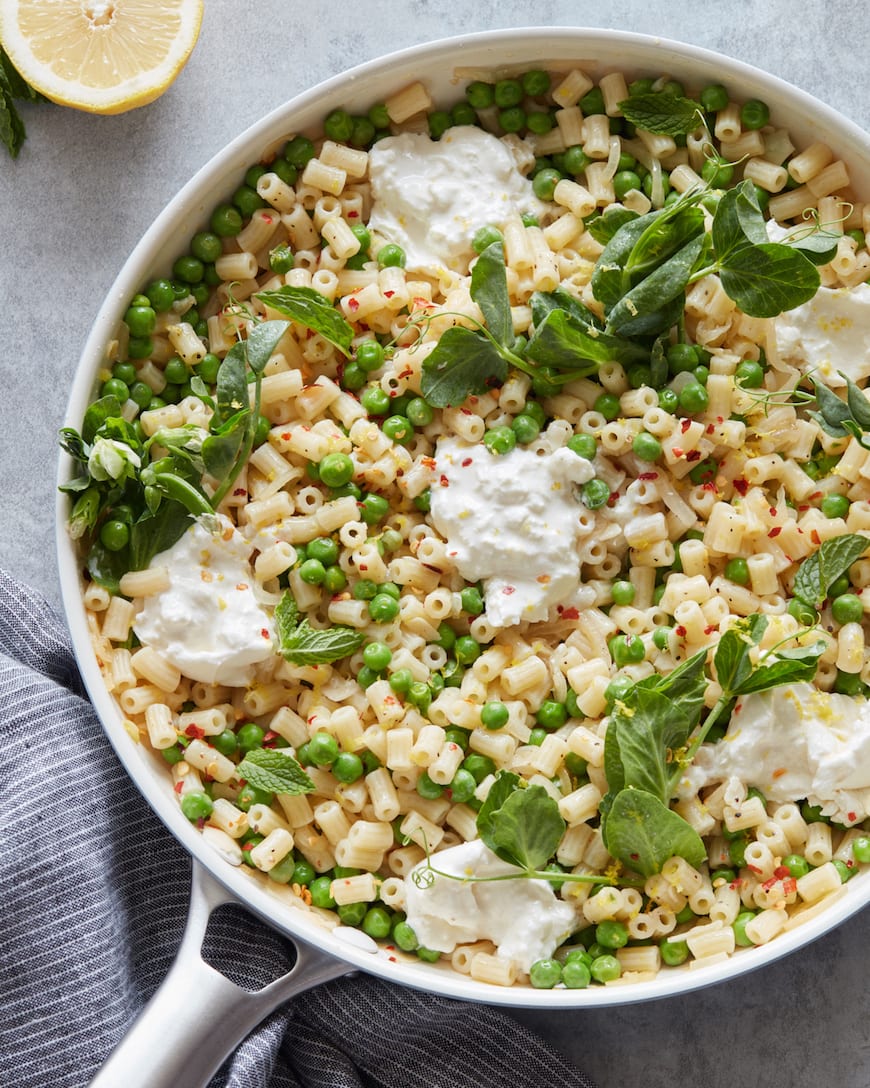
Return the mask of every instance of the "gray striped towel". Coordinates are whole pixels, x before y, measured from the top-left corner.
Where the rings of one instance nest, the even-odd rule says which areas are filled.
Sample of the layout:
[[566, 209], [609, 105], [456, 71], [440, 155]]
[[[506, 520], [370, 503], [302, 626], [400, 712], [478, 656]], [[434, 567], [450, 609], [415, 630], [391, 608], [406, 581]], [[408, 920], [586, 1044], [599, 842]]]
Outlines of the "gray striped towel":
[[[17, 1088], [81, 1088], [91, 1080], [165, 975], [180, 942], [189, 891], [190, 859], [147, 806], [117, 760], [82, 689], [64, 623], [39, 595], [0, 572], [0, 721], [4, 845], [0, 875], [3, 914], [0, 947], [0, 1083]], [[211, 1082], [210, 1088], [485, 1088], [558, 1084], [568, 1088], [594, 1088], [590, 1080], [509, 1016], [493, 1008], [447, 1000], [356, 975], [327, 983], [278, 1009], [251, 1034]], [[217, 911], [208, 932], [208, 961], [237, 983], [258, 989], [290, 965], [291, 950], [286, 940], [239, 908]]]

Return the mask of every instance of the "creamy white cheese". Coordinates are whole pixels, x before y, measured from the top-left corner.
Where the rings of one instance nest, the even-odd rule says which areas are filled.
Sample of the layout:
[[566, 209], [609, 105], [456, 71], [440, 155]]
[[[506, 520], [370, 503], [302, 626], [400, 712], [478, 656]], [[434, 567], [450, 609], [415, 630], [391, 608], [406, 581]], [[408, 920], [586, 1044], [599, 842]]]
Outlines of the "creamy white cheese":
[[404, 249], [409, 269], [437, 273], [443, 267], [464, 273], [474, 253], [471, 244], [476, 229], [489, 224], [501, 227], [512, 214], [540, 214], [544, 206], [533, 194], [531, 182], [518, 171], [512, 152], [500, 139], [472, 125], [451, 128], [439, 141], [432, 141], [427, 134], [407, 133], [377, 141], [369, 153], [369, 174], [374, 201], [368, 225], [372, 232]]
[[805, 372], [810, 372], [831, 387], [845, 387], [841, 372], [857, 383], [870, 377], [870, 284], [861, 284], [850, 289], [821, 287], [810, 301], [775, 318], [775, 332], [778, 351], [782, 359]]
[[[496, 945], [498, 957], [514, 962], [525, 973], [536, 960], [549, 957], [577, 926], [578, 920], [574, 907], [556, 897], [550, 884], [545, 881], [522, 878], [506, 881], [465, 883], [437, 875], [429, 887], [419, 887], [412, 874], [427, 868], [424, 861], [405, 878], [405, 907], [408, 922], [422, 946], [436, 951], [451, 952], [458, 945], [488, 938]], [[431, 860], [435, 869], [458, 876], [490, 877], [519, 872], [516, 868], [502, 861], [478, 839], [436, 853]]]
[[756, 786], [770, 801], [785, 802], [806, 799], [812, 804], [821, 806], [823, 814], [850, 826], [870, 816], [870, 702], [847, 696], [823, 692], [808, 684], [794, 684], [740, 699], [725, 737], [714, 745], [702, 745], [687, 776], [695, 788], [734, 776], [748, 786]]
[[257, 598], [250, 560], [251, 546], [225, 516], [208, 515], [197, 520], [171, 548], [155, 556], [150, 567], [167, 569], [170, 586], [163, 592], [147, 597], [132, 626], [141, 643], [151, 646], [193, 680], [243, 687], [252, 680], [253, 667], [273, 654], [273, 629], [271, 619]]
[[[431, 520], [447, 542], [448, 554], [466, 581], [483, 580], [487, 620], [497, 627], [547, 619], [551, 608], [570, 600], [574, 606], [580, 583], [580, 560], [576, 549], [581, 508], [574, 485], [590, 480], [595, 473], [591, 463], [565, 448], [542, 454], [519, 448], [502, 455], [492, 455], [483, 444], [470, 445], [456, 438], [443, 438], [436, 445], [436, 479], [431, 490]], [[591, 590], [586, 605], [595, 599]]]

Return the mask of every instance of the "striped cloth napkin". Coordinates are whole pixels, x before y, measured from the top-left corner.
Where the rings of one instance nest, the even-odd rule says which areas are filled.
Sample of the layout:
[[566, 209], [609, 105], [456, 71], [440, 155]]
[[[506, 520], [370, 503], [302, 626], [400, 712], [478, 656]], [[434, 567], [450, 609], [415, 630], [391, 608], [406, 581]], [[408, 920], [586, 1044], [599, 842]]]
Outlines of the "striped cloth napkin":
[[[64, 622], [39, 595], [0, 572], [0, 721], [4, 847], [0, 875], [3, 913], [0, 962], [3, 1014], [0, 1018], [0, 1083], [21, 1088], [81, 1088], [91, 1080], [166, 974], [181, 939], [189, 892], [190, 859], [147, 806], [117, 760], [82, 689]], [[594, 1088], [592, 1082], [532, 1033], [497, 1009], [449, 1000], [394, 986], [363, 975], [328, 982], [276, 1010], [250, 1035], [212, 1081], [209, 1088], [521, 1088], [559, 1083], [563, 1088]], [[289, 943], [244, 911], [216, 912], [208, 932], [209, 962], [234, 981], [255, 990], [291, 965]]]

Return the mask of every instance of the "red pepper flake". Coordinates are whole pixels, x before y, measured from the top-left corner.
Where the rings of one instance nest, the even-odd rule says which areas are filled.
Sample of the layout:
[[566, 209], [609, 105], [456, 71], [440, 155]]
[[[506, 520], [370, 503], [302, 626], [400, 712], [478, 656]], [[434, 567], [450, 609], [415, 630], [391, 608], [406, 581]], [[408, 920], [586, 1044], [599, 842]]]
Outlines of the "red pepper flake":
[[769, 515], [774, 518], [779, 517], [779, 512], [776, 507], [769, 507]]
[[678, 625], [675, 629], [676, 635], [680, 638], [685, 638], [687, 634], [687, 628], [683, 625]]
[[462, 407], [460, 410], [462, 414], [469, 415], [473, 414], [470, 409]]
[[708, 636], [718, 629], [716, 625], [709, 625], [705, 627], [704, 633]]
[[615, 506], [620, 496], [619, 497], [619, 492], [615, 491], [610, 493], [607, 501], [607, 505], [611, 507]]
[[261, 636], [265, 639], [269, 639], [270, 638], [270, 634], [267, 628], [262, 628], [260, 634], [261, 632]]
[[778, 768], [773, 771], [771, 776], [774, 780], [782, 777], [787, 773], [787, 768]]
[[461, 461], [461, 467], [468, 467], [473, 463], [472, 458], [468, 457]]
[[690, 429], [691, 425], [691, 421], [684, 418], [681, 422], [681, 432], [684, 434]]
[[751, 864], [747, 864], [747, 868], [751, 871], [757, 874], [761, 874], [763, 870], [759, 867]]
[[281, 439], [285, 441], [289, 441], [290, 440], [292, 436], [290, 432], [283, 432], [281, 435]]
[[742, 709], [742, 705], [743, 704], [737, 703], [734, 708], [733, 712], [731, 713], [735, 714], [739, 713]]
[[193, 739], [202, 739], [205, 735], [204, 729], [194, 723], [190, 723], [184, 730], [185, 735]]
[[369, 569], [368, 568], [367, 564], [360, 564], [359, 568], [361, 572], [362, 571], [366, 571]]
[[413, 376], [414, 371], [411, 367], [407, 367], [402, 370], [398, 376], [398, 378], [402, 379], [407, 378]]
[[397, 701], [394, 695], [385, 695], [383, 702], [385, 706], [395, 705]]
[[237, 591], [242, 592], [246, 591], [249, 588], [247, 584], [240, 582], [235, 587]]
[[551, 576], [547, 574], [541, 574], [536, 577], [536, 581], [540, 584], [545, 585], [549, 584], [551, 580]]
[[179, 781], [173, 786], [175, 794], [181, 795], [184, 785], [183, 781]]
[[715, 429], [714, 425], [713, 424], [709, 424], [706, 429], [706, 433], [709, 434], [713, 434]]
[[687, 462], [695, 462], [700, 460], [701, 456], [701, 452], [697, 449], [695, 450], [689, 451], [686, 455]]
[[564, 609], [560, 609], [560, 617], [567, 620], [575, 620], [579, 619], [579, 612], [575, 607], [571, 607]]
[[810, 500], [815, 500], [821, 498], [822, 494], [821, 490], [817, 490], [810, 494], [809, 497]]
[[247, 494], [247, 489], [242, 487], [234, 489], [233, 494], [235, 496], [243, 496]]
[[791, 875], [790, 870], [785, 865], [779, 865], [774, 870], [774, 877], [777, 879], [785, 879]]
[[356, 312], [359, 308], [360, 305], [358, 299], [351, 296], [348, 300], [347, 304], [349, 311]]
[[718, 491], [716, 484], [711, 481], [707, 481], [701, 485], [702, 489], [706, 491], [714, 492], [714, 493]]
[[749, 485], [747, 480], [738, 477], [734, 479], [733, 484], [734, 488], [741, 496], [745, 496], [747, 493]]
[[847, 818], [850, 823], [853, 823], [857, 821], [857, 815], [854, 811], [847, 812]]
[[805, 504], [802, 504], [797, 507], [798, 512], [805, 512], [809, 509], [810, 509], [809, 505]]
[[654, 480], [658, 479], [658, 472], [645, 472], [639, 474], [637, 478], [640, 480]]
[[812, 542], [817, 546], [821, 546], [821, 539], [818, 530], [812, 529], [810, 534]]
[[783, 879], [782, 886], [783, 893], [787, 896], [797, 892], [797, 880], [793, 877], [788, 877]]
[[683, 448], [675, 445], [672, 449], [673, 454], [676, 458], [680, 458], [684, 456], [684, 452]]
[[442, 473], [439, 480], [440, 486], [445, 487], [449, 487], [449, 481], [447, 476]]
[[348, 218], [358, 218], [360, 213], [356, 210], [351, 210], [347, 212]]
[[433, 470], [436, 466], [436, 461], [434, 458], [426, 456], [421, 459], [423, 465], [428, 469]]
[[782, 532], [782, 527], [775, 527], [770, 529], [768, 533], [768, 537], [772, 539], [778, 536]]
[[383, 292], [385, 298], [390, 298], [394, 296], [395, 292], [391, 290]]
[[515, 591], [515, 587], [508, 585], [503, 588], [502, 593], [505, 595], [512, 595]]

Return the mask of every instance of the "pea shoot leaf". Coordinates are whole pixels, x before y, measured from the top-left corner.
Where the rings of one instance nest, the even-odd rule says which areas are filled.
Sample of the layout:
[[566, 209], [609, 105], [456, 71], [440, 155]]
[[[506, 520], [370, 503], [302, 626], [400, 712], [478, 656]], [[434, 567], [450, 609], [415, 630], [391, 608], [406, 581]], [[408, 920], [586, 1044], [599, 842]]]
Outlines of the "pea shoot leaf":
[[768, 318], [801, 305], [814, 297], [820, 285], [819, 273], [811, 261], [800, 252], [787, 245], [776, 243], [764, 243], [740, 248], [732, 252], [720, 263], [719, 274], [723, 288], [743, 312], [752, 317]]
[[594, 239], [602, 245], [606, 245], [613, 237], [618, 229], [626, 223], [638, 217], [638, 213], [624, 207], [613, 207], [594, 218], [586, 219], [586, 225], [587, 229]]
[[449, 328], [441, 337], [436, 347], [423, 362], [421, 382], [421, 393], [431, 405], [442, 408], [461, 405], [469, 395], [480, 394], [504, 381], [508, 372], [508, 363], [493, 343], [473, 330], [460, 326]]
[[488, 331], [501, 346], [510, 348], [514, 342], [513, 324], [505, 269], [504, 250], [502, 242], [498, 241], [488, 246], [478, 257], [472, 270], [470, 292], [471, 298], [481, 308]]
[[[658, 334], [673, 324], [676, 316], [682, 313], [684, 293], [691, 274], [704, 245], [703, 237], [696, 237], [687, 243], [664, 263], [660, 265], [623, 296], [608, 314], [607, 331], [626, 335]], [[669, 307], [678, 305], [678, 311]]]
[[288, 321], [272, 320], [256, 324], [250, 332], [245, 345], [247, 362], [253, 372], [258, 374], [262, 372], [290, 325]]
[[629, 868], [649, 877], [660, 871], [663, 863], [673, 856], [680, 856], [697, 868], [706, 861], [706, 849], [698, 833], [677, 813], [668, 808], [659, 798], [641, 789], [627, 788], [617, 793], [611, 805], [607, 820], [607, 850]]
[[579, 376], [596, 372], [600, 364], [615, 360], [625, 365], [644, 362], [648, 359], [648, 350], [636, 342], [601, 331], [597, 326], [576, 318], [565, 310], [557, 308], [551, 310], [536, 328], [527, 348], [527, 357], [542, 365], [564, 370], [573, 370]]
[[354, 337], [354, 329], [325, 296], [311, 288], [286, 285], [273, 290], [259, 292], [255, 297], [269, 308], [318, 333], [334, 346], [346, 357], [350, 357], [350, 346]]
[[699, 103], [691, 99], [666, 93], [650, 92], [631, 96], [618, 104], [625, 118], [639, 128], [651, 133], [675, 137], [691, 133], [701, 125], [703, 117], [703, 109]]
[[243, 760], [237, 766], [236, 773], [238, 777], [254, 787], [278, 794], [298, 795], [313, 792], [315, 788], [314, 783], [296, 759], [281, 749], [258, 748], [248, 752]]
[[719, 200], [711, 229], [712, 240], [717, 258], [721, 261], [727, 261], [730, 256], [738, 251], [757, 244], [764, 244], [769, 241], [763, 215], [758, 204], [754, 189], [749, 181], [725, 192]]
[[824, 541], [818, 550], [806, 558], [799, 567], [795, 577], [793, 595], [810, 607], [816, 609], [820, 608], [828, 595], [831, 584], [848, 571], [849, 567], [866, 552], [870, 544], [870, 539], [860, 534], [845, 534]]
[[529, 871], [542, 869], [555, 852], [565, 830], [566, 825], [558, 810], [558, 805], [543, 787], [536, 785], [518, 789], [519, 778], [515, 774], [502, 772], [495, 780], [486, 801], [478, 814], [477, 827], [482, 840], [500, 859]]

